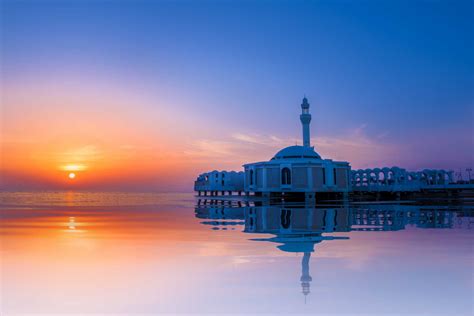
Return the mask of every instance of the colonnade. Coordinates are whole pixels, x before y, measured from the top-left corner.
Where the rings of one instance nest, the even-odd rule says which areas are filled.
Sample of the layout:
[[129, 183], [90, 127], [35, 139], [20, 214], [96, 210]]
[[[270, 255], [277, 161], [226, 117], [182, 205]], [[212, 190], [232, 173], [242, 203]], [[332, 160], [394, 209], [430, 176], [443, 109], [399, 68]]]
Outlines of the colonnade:
[[445, 185], [453, 182], [453, 172], [451, 171], [430, 169], [425, 169], [421, 171], [410, 172], [402, 168], [397, 167], [385, 168], [361, 169], [351, 171], [351, 182], [353, 188], [368, 187], [375, 187], [404, 186], [408, 189], [428, 185]]

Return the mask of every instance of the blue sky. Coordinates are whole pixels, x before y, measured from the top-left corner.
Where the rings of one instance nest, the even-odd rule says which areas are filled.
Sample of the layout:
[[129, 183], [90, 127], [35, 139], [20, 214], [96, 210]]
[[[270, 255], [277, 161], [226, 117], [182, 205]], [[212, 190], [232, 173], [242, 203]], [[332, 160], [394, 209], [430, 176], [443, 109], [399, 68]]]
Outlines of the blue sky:
[[[408, 168], [464, 168], [473, 162], [474, 38], [474, 6], [472, 1], [2, 1], [2, 75], [4, 91], [18, 91], [23, 87], [38, 88], [45, 93], [56, 89], [74, 93], [75, 88], [84, 95], [95, 89], [107, 94], [124, 94], [145, 100], [117, 110], [123, 116], [133, 117], [129, 124], [149, 127], [147, 133], [153, 135], [168, 134], [150, 118], [161, 117], [163, 126], [176, 126], [175, 141], [187, 145], [176, 150], [195, 151], [194, 145], [202, 141], [231, 144], [243, 133], [259, 144], [271, 137], [281, 140], [275, 147], [300, 139], [299, 115], [301, 98], [306, 94], [311, 104], [313, 137], [336, 144], [332, 150], [321, 149], [323, 155], [352, 161], [354, 167], [401, 164]], [[366, 160], [368, 153], [360, 154], [342, 148], [338, 141], [356, 137], [376, 145], [373, 149], [374, 160]], [[232, 168], [252, 159], [266, 159], [275, 148], [261, 150], [257, 147], [247, 150], [260, 152], [251, 156], [237, 146], [234, 150]], [[101, 110], [86, 101], [81, 107], [64, 104], [65, 110], [72, 112]], [[4, 118], [21, 109], [22, 105], [12, 101], [6, 104]], [[16, 136], [6, 126], [3, 133]]]

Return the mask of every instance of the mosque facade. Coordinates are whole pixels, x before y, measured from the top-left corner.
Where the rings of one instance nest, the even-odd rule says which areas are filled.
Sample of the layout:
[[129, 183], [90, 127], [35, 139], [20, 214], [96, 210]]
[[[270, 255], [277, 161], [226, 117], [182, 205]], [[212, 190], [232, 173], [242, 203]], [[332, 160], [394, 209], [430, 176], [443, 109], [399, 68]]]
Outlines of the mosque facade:
[[[351, 168], [348, 162], [342, 161], [334, 161], [330, 159], [323, 159], [315, 150], [311, 143], [310, 131], [311, 115], [309, 111], [310, 104], [305, 96], [302, 103], [300, 119], [302, 126], [302, 145], [289, 146], [280, 150], [268, 161], [243, 164], [244, 171], [227, 184], [233, 191], [249, 193], [268, 197], [273, 194], [290, 193], [304, 193], [306, 199], [314, 199], [317, 192], [329, 192], [348, 193], [351, 188], [350, 178]], [[195, 189], [199, 194], [208, 192], [212, 195], [222, 194], [229, 191], [220, 179], [225, 178], [226, 171], [215, 171], [199, 175], [195, 183]]]
[[350, 191], [350, 176], [351, 168], [348, 162], [342, 161], [334, 161], [330, 159], [323, 159], [315, 150], [311, 144], [310, 131], [311, 115], [309, 112], [310, 105], [305, 97], [301, 105], [302, 112], [300, 116], [300, 120], [302, 125], [303, 145], [301, 146], [296, 145], [284, 148], [275, 154], [271, 160], [262, 162], [250, 163], [244, 165], [245, 174], [244, 187], [246, 192], [253, 192], [259, 195], [268, 196], [274, 193], [291, 192], [289, 193], [298, 192], [305, 193], [306, 198], [314, 198], [315, 192], [337, 192], [346, 193]]

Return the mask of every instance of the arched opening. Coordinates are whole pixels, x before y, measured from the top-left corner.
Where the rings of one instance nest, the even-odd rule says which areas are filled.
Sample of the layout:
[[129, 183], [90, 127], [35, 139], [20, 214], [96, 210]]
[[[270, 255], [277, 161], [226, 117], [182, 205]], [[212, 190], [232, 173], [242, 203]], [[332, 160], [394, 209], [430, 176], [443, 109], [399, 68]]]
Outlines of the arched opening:
[[254, 172], [252, 168], [250, 171], [250, 180], [249, 178], [250, 182], [250, 185], [253, 185], [254, 183]]
[[429, 182], [427, 174], [424, 172], [422, 173], [420, 178], [423, 183], [429, 184]]
[[432, 174], [429, 175], [429, 179], [428, 183], [431, 185], [436, 184], [436, 176]]
[[405, 175], [403, 174], [401, 174], [398, 178], [398, 182], [400, 183], [404, 183], [406, 179]]
[[281, 174], [281, 181], [282, 185], [290, 185], [291, 183], [291, 173], [290, 169], [285, 167], [285, 168], [282, 169]]
[[395, 175], [393, 171], [391, 169], [388, 173], [387, 180], [388, 180], [388, 184], [391, 185], [395, 183], [395, 177], [394, 177]]
[[440, 171], [439, 174], [438, 179], [438, 183], [441, 184], [445, 184], [445, 173], [444, 171]]
[[379, 183], [382, 184], [385, 182], [385, 175], [383, 171], [380, 171], [378, 174]]
[[448, 173], [444, 173], [444, 179], [445, 183], [449, 183], [450, 181], [449, 174]]
[[376, 184], [377, 182], [377, 176], [375, 172], [373, 171], [371, 171], [370, 174], [370, 184]]
[[368, 186], [369, 180], [369, 175], [365, 172], [363, 172], [362, 175], [362, 185], [364, 186]]

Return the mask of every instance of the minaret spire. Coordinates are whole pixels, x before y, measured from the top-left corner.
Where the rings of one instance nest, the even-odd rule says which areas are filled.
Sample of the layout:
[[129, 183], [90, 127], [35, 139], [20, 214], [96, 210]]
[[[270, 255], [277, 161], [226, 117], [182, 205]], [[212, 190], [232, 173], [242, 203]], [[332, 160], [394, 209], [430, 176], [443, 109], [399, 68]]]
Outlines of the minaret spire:
[[312, 278], [309, 273], [309, 260], [310, 262], [311, 253], [309, 252], [305, 252], [302, 261], [302, 274], [300, 279], [302, 288], [302, 293], [303, 293], [305, 297], [305, 301], [306, 301], [306, 297], [310, 292], [310, 283], [312, 280]]
[[300, 116], [300, 120], [302, 124], [303, 136], [303, 146], [308, 147], [310, 147], [310, 130], [311, 114], [309, 114], [309, 106], [310, 106], [306, 97], [304, 97], [301, 106], [302, 110], [302, 114]]

